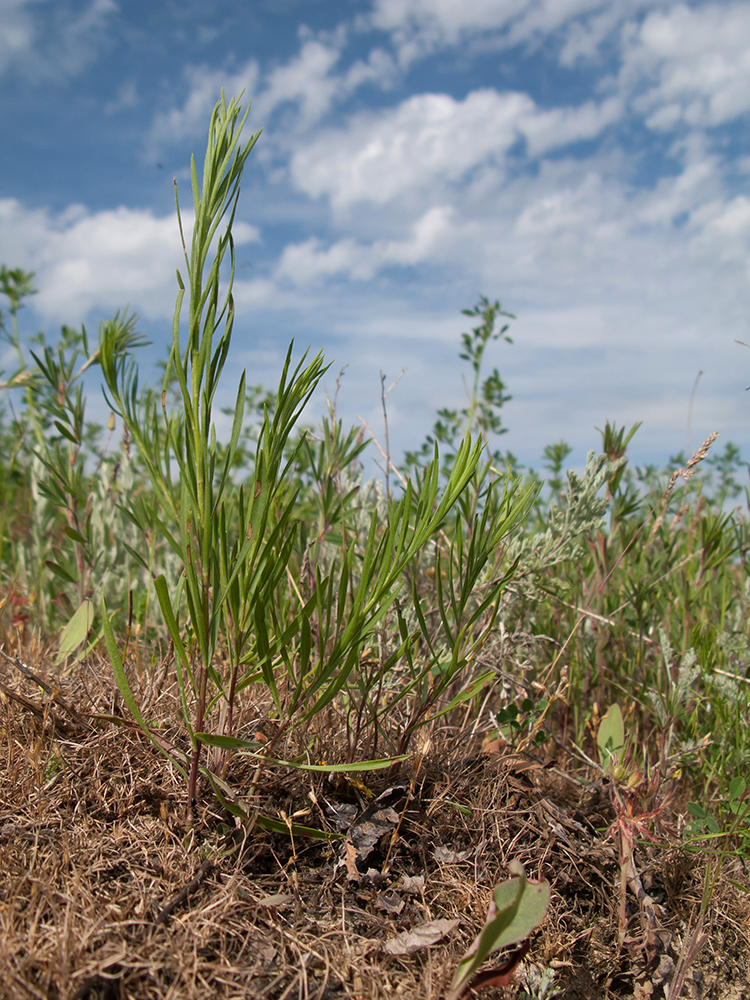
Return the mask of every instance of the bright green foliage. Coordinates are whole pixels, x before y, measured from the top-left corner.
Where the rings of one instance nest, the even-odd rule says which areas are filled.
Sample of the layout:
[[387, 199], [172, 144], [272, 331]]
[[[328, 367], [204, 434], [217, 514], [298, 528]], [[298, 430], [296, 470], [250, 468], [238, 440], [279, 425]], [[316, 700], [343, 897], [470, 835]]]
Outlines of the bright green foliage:
[[[118, 347], [125, 321], [104, 324], [100, 339], [101, 362], [111, 404], [124, 423], [147, 470], [156, 502], [150, 506], [136, 499], [127, 512], [141, 532], [162, 535], [178, 558], [183, 573], [177, 587], [160, 574], [155, 581], [156, 593], [175, 654], [183, 717], [192, 747], [188, 794], [194, 799], [203, 743], [226, 749], [249, 748], [231, 737], [235, 698], [250, 685], [262, 682], [273, 697], [283, 732], [308, 721], [338, 698], [355, 706], [359, 723], [377, 727], [379, 718], [409, 693], [419, 696], [399, 742], [403, 752], [416, 728], [477, 693], [477, 682], [458, 689], [444, 706], [440, 700], [458, 681], [495, 622], [500, 592], [514, 571], [511, 564], [487, 587], [483, 574], [505, 535], [523, 522], [537, 489], [489, 483], [481, 507], [470, 514], [470, 536], [457, 521], [447, 563], [437, 554], [436, 577], [444, 643], [437, 643], [418, 594], [415, 598], [419, 628], [411, 633], [405, 625], [389, 663], [409, 661], [409, 677], [378, 704], [359, 672], [360, 660], [376, 640], [403, 586], [406, 572], [448, 521], [478, 470], [483, 444], [466, 439], [458, 446], [442, 491], [437, 453], [399, 500], [387, 499], [381, 517], [371, 516], [365, 533], [346, 530], [356, 487], [342, 489], [341, 471], [355, 462], [365, 444], [330, 415], [317, 448], [303, 437], [289, 448], [291, 431], [325, 370], [321, 357], [292, 368], [290, 347], [276, 396], [261, 422], [249, 483], [235, 487], [231, 473], [236, 468], [246, 395], [244, 374], [240, 380], [229, 443], [219, 446], [212, 423], [212, 407], [231, 339], [233, 254], [231, 228], [243, 165], [257, 137], [240, 147], [240, 105], [221, 101], [212, 119], [201, 187], [193, 162], [194, 225], [190, 256], [185, 255], [189, 280], [187, 345], [180, 344], [180, 312], [185, 288], [180, 278], [171, 351], [165, 373], [160, 412], [154, 393], [139, 394], [137, 363]], [[297, 548], [297, 519], [303, 511], [290, 472], [309, 485], [305, 497], [313, 504], [302, 561], [292, 570]], [[105, 634], [119, 685], [132, 713], [133, 701], [111, 627], [105, 622]], [[213, 708], [224, 705], [223, 732], [212, 732], [207, 723]], [[231, 273], [221, 306], [219, 272], [228, 252]], [[416, 666], [412, 655], [419, 639], [428, 645], [429, 655]], [[226, 215], [226, 227], [209, 264], [208, 249]], [[297, 578], [296, 600], [279, 599], [286, 585]], [[228, 656], [228, 670], [221, 674], [217, 666], [219, 651]], [[178, 406], [166, 409], [167, 388], [176, 393]], [[151, 737], [182, 768], [182, 761], [151, 733]], [[358, 750], [359, 732], [350, 744], [351, 756]]]
[[[129, 515], [142, 532], [160, 532], [179, 559], [183, 574], [179, 587], [171, 589], [163, 573], [155, 581], [157, 596], [175, 651], [183, 714], [192, 746], [188, 797], [194, 799], [202, 746], [194, 733], [203, 730], [214, 691], [226, 696], [232, 713], [238, 670], [261, 591], [278, 584], [291, 551], [287, 526], [294, 501], [284, 498], [284, 448], [293, 427], [325, 370], [320, 355], [304, 368], [304, 358], [292, 371], [290, 347], [281, 377], [273, 415], [265, 417], [257, 444], [251, 489], [234, 491], [231, 480], [243, 421], [246, 391], [244, 372], [238, 388], [229, 443], [219, 449], [213, 419], [213, 405], [229, 349], [234, 318], [232, 291], [234, 263], [232, 228], [243, 167], [259, 135], [240, 145], [240, 136], [249, 108], [241, 119], [239, 102], [221, 99], [212, 117], [201, 183], [194, 158], [191, 163], [194, 221], [189, 255], [183, 239], [188, 287], [187, 340], [181, 343], [181, 311], [186, 288], [178, 272], [179, 289], [173, 323], [173, 342], [165, 373], [160, 415], [153, 394], [139, 398], [137, 364], [116, 349], [121, 330], [117, 320], [103, 326], [100, 338], [101, 364], [113, 409], [123, 419], [149, 475], [158, 506], [131, 505]], [[228, 691], [214, 664], [222, 640], [229, 645], [230, 671]], [[177, 381], [179, 405], [167, 411], [166, 392], [173, 374]], [[184, 599], [192, 637], [186, 640], [179, 618]], [[228, 253], [230, 272], [222, 302], [220, 272]], [[214, 238], [217, 246], [209, 262]]]

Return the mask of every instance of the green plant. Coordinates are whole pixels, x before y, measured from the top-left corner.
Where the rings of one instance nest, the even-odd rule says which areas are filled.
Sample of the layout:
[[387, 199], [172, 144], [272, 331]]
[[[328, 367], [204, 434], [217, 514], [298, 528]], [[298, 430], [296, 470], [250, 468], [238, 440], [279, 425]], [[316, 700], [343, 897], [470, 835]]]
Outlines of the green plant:
[[530, 736], [533, 744], [538, 746], [547, 740], [548, 734], [541, 728], [536, 728], [536, 723], [543, 719], [547, 703], [544, 699], [536, 701], [526, 696], [519, 706], [514, 702], [505, 705], [492, 715], [493, 723], [497, 726], [499, 734], [506, 740], [514, 743], [519, 738]]
[[[85, 327], [78, 330], [64, 325], [56, 342], [51, 346], [41, 332], [30, 339], [29, 364], [16, 319], [24, 298], [34, 292], [31, 273], [0, 268], [2, 291], [11, 299], [12, 328], [2, 330], [17, 354], [18, 367], [3, 383], [8, 403], [3, 415], [12, 417], [9, 429], [0, 435], [0, 462], [4, 517], [5, 565], [35, 610], [35, 624], [46, 631], [64, 627], [58, 662], [68, 656], [83, 640], [93, 618], [92, 598], [119, 581], [119, 598], [130, 582], [127, 554], [122, 543], [127, 536], [111, 498], [118, 492], [123, 460], [112, 458], [102, 446], [102, 428], [86, 418], [85, 378], [99, 363], [99, 350], [91, 350]], [[140, 345], [144, 340], [126, 323], [113, 349], [124, 352]]]
[[[202, 747], [196, 733], [204, 730], [213, 701], [212, 687], [228, 700], [227, 725], [230, 733], [239, 664], [261, 588], [277, 578], [290, 552], [286, 532], [292, 502], [283, 498], [283, 451], [289, 434], [324, 371], [320, 355], [304, 368], [302, 361], [290, 373], [291, 349], [284, 366], [273, 416], [265, 419], [258, 442], [252, 487], [247, 496], [241, 487], [234, 508], [230, 510], [231, 478], [245, 406], [245, 375], [240, 380], [229, 443], [219, 451], [213, 419], [213, 404], [229, 349], [234, 315], [233, 297], [234, 251], [231, 231], [243, 166], [259, 135], [239, 146], [240, 134], [248, 112], [240, 119], [240, 104], [234, 99], [227, 105], [222, 97], [212, 116], [201, 185], [194, 158], [191, 163], [194, 219], [189, 256], [183, 239], [188, 285], [187, 344], [180, 344], [180, 317], [185, 288], [181, 275], [173, 326], [173, 342], [164, 379], [160, 419], [153, 393], [142, 400], [138, 394], [138, 371], [135, 362], [117, 349], [124, 325], [118, 318], [102, 327], [100, 341], [102, 367], [113, 410], [122, 418], [147, 469], [159, 509], [133, 505], [128, 513], [141, 531], [161, 530], [180, 560], [184, 572], [178, 588], [171, 593], [164, 574], [155, 579], [156, 594], [175, 650], [182, 708], [192, 747], [188, 780], [188, 800], [194, 801]], [[105, 606], [105, 635], [123, 696], [132, 702]], [[228, 690], [215, 667], [223, 625], [230, 654], [230, 676]], [[164, 397], [172, 375], [177, 379], [180, 406], [168, 413]], [[220, 272], [228, 253], [230, 270], [223, 301], [220, 306]], [[187, 638], [179, 624], [180, 605], [184, 598], [191, 627]], [[209, 258], [215, 238], [217, 247], [209, 265]], [[183, 234], [182, 219], [177, 201], [178, 220]], [[180, 475], [173, 481], [173, 462]], [[195, 698], [194, 716], [188, 701]], [[277, 517], [278, 502], [285, 504]], [[225, 231], [217, 233], [226, 218]]]
[[543, 920], [549, 904], [550, 890], [548, 882], [543, 879], [538, 882], [527, 880], [522, 865], [517, 862], [511, 862], [510, 868], [515, 877], [502, 883], [495, 889], [484, 927], [460, 962], [453, 979], [447, 1000], [460, 1000], [482, 986], [492, 985], [507, 986], [516, 967], [528, 950], [528, 946], [523, 946], [510, 955], [502, 968], [478, 972], [479, 968], [494, 951], [524, 941]]
[[[491, 435], [502, 435], [508, 430], [503, 425], [500, 410], [511, 399], [496, 367], [482, 380], [482, 369], [486, 348], [491, 341], [501, 340], [511, 344], [513, 339], [507, 335], [508, 324], [497, 325], [503, 318], [515, 319], [514, 315], [501, 309], [499, 301], [491, 302], [485, 296], [481, 296], [476, 306], [462, 311], [463, 315], [480, 318], [481, 322], [469, 332], [461, 333], [462, 348], [458, 357], [470, 363], [473, 374], [471, 388], [466, 386], [468, 405], [459, 410], [444, 408], [438, 411], [438, 418], [432, 431], [418, 451], [405, 453], [405, 469], [416, 468], [429, 461], [436, 443], [445, 446], [443, 451], [444, 473], [448, 472], [459, 443], [467, 434], [477, 433], [488, 444]], [[505, 464], [503, 456], [496, 452], [491, 455], [498, 468]]]
[[[238, 101], [220, 100], [212, 117], [201, 186], [194, 162], [191, 167], [195, 216], [190, 255], [185, 251], [189, 290], [186, 346], [180, 340], [180, 313], [184, 291], [181, 277], [173, 328], [173, 345], [165, 371], [160, 408], [155, 392], [139, 393], [137, 364], [127, 351], [117, 350], [129, 321], [117, 318], [101, 328], [100, 355], [109, 401], [123, 422], [148, 473], [153, 495], [131, 503], [127, 513], [140, 531], [162, 534], [178, 559], [183, 573], [177, 586], [157, 575], [154, 586], [174, 651], [183, 717], [191, 747], [189, 763], [143, 720], [132, 694], [105, 605], [104, 633], [118, 684], [136, 722], [185, 775], [192, 804], [201, 770], [232, 809], [248, 818], [219, 773], [201, 766], [203, 744], [225, 750], [224, 774], [232, 751], [252, 754], [265, 766], [284, 734], [314, 718], [336, 699], [359, 698], [372, 726], [383, 712], [361, 683], [360, 661], [395, 602], [409, 568], [443, 528], [478, 469], [483, 445], [466, 437], [457, 448], [442, 494], [437, 451], [416, 482], [407, 481], [401, 500], [386, 499], [382, 518], [372, 516], [364, 534], [352, 534], [350, 507], [357, 490], [342, 487], [341, 470], [352, 466], [365, 444], [330, 415], [317, 449], [304, 436], [291, 443], [291, 431], [325, 370], [321, 356], [292, 368], [290, 347], [273, 404], [264, 410], [248, 484], [233, 484], [246, 398], [244, 373], [238, 388], [229, 443], [218, 445], [212, 421], [212, 408], [231, 340], [233, 253], [231, 230], [243, 166], [257, 136], [240, 146], [243, 121]], [[387, 708], [416, 691], [418, 698], [399, 741], [402, 754], [414, 730], [446, 709], [438, 703], [458, 683], [495, 618], [497, 593], [513, 572], [512, 564], [490, 586], [480, 578], [500, 541], [525, 515], [534, 493], [508, 484], [499, 498], [493, 486], [475, 518], [467, 545], [460, 523], [456, 525], [443, 626], [449, 641], [449, 656], [434, 651], [427, 664], [415, 668], [406, 685], [388, 695]], [[258, 682], [270, 693], [280, 724], [266, 747], [233, 735], [236, 697]], [[411, 651], [419, 636], [431, 641], [423, 612], [417, 631], [403, 629], [400, 642], [380, 668], [377, 684]], [[476, 683], [449, 697], [447, 709], [474, 695]], [[220, 274], [225, 256], [229, 257], [229, 278], [220, 307]], [[298, 547], [298, 518], [307, 518], [303, 551]], [[349, 769], [390, 763], [347, 761]], [[227, 657], [226, 671], [219, 670], [220, 653]], [[178, 405], [167, 408], [168, 389]], [[455, 572], [462, 581], [458, 590], [451, 581]]]

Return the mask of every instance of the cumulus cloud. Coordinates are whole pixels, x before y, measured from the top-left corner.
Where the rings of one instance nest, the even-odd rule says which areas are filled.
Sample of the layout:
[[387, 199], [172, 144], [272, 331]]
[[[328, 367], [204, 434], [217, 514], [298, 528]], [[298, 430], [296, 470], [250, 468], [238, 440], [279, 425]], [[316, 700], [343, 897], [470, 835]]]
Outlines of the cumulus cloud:
[[[265, 138], [273, 157], [270, 203], [283, 225], [252, 279], [237, 278], [235, 300], [277, 329], [284, 309], [284, 334], [316, 337], [373, 370], [376, 409], [379, 366], [410, 364], [422, 382], [402, 411], [411, 415], [418, 395], [424, 426], [454, 375], [454, 347], [462, 322], [456, 310], [484, 291], [520, 314], [516, 345], [501, 364], [517, 400], [513, 418], [540, 447], [553, 436], [580, 437], [581, 423], [650, 418], [670, 434], [684, 422], [685, 402], [698, 368], [704, 369], [705, 414], [728, 413], [724, 369], [750, 303], [750, 198], [728, 191], [723, 173], [727, 156], [713, 144], [709, 130], [747, 113], [750, 103], [750, 13], [739, 2], [683, 4], [662, 0], [374, 0], [371, 13], [326, 34], [302, 31], [294, 56], [270, 66], [251, 60], [222, 69], [202, 65], [185, 70], [182, 98], [154, 118], [147, 145], [154, 160], [164, 146], [201, 136], [221, 86], [228, 96], [244, 88], [254, 104], [252, 122], [284, 125]], [[94, 213], [79, 207], [59, 216], [0, 201], [0, 252], [8, 262], [36, 269], [41, 292], [33, 307], [47, 317], [74, 322], [90, 310], [111, 311], [127, 303], [150, 319], [171, 317], [180, 247], [174, 220], [131, 208]], [[473, 47], [534, 46], [540, 57], [568, 66], [609, 54], [597, 81], [579, 103], [550, 99], [543, 108], [515, 77], [512, 90], [486, 87], [451, 94], [410, 90], [380, 107], [333, 115], [361, 87], [388, 89], [416, 59], [452, 45], [467, 59]], [[0, 48], [30, 45], [19, 15], [15, 34], [0, 27]], [[658, 149], [631, 141], [649, 130], [660, 133]], [[645, 151], [656, 163], [646, 183], [637, 158]], [[236, 237], [257, 240], [257, 230], [237, 224]], [[18, 0], [0, 0], [17, 14], [26, 10]], [[360, 46], [353, 61], [349, 46], [355, 34]], [[626, 401], [617, 414], [607, 409], [614, 400]], [[133, 99], [134, 91], [122, 90], [120, 103]], [[394, 436], [399, 403], [393, 395]]]
[[[361, 87], [371, 83], [383, 89], [391, 85], [396, 74], [392, 58], [381, 48], [372, 48], [365, 59], [357, 59], [345, 67], [340, 66], [345, 30], [331, 37], [303, 37], [299, 51], [290, 59], [262, 72], [256, 60], [251, 60], [234, 72], [210, 69], [206, 66], [188, 67], [183, 74], [189, 91], [182, 104], [155, 116], [148, 136], [147, 156], [155, 160], [162, 148], [200, 134], [222, 88], [228, 97], [245, 90], [245, 99], [253, 103], [253, 123], [264, 126], [275, 112], [288, 106], [294, 110], [294, 117], [285, 123], [295, 135], [319, 122], [331, 108]], [[278, 147], [289, 142], [277, 134], [272, 140]]]
[[434, 195], [436, 182], [457, 182], [480, 163], [489, 159], [499, 162], [520, 137], [519, 123], [533, 110], [533, 101], [526, 95], [512, 92], [503, 94], [489, 89], [471, 92], [462, 102], [444, 94], [421, 94], [413, 96], [394, 108], [377, 113], [367, 112], [354, 116], [344, 128], [327, 131], [292, 154], [290, 166], [292, 179], [298, 189], [314, 197], [328, 194], [334, 207], [346, 207], [362, 200], [383, 204], [408, 193]]
[[298, 189], [314, 197], [328, 195], [335, 210], [363, 202], [385, 204], [407, 196], [417, 212], [427, 199], [442, 199], [450, 188], [465, 182], [486, 165], [503, 175], [509, 156], [521, 139], [526, 140], [528, 153], [533, 157], [580, 140], [594, 138], [619, 117], [622, 104], [617, 96], [598, 103], [592, 100], [579, 107], [540, 110], [527, 94], [489, 89], [472, 91], [462, 101], [445, 94], [418, 94], [389, 110], [361, 113], [351, 118], [345, 127], [327, 130], [293, 153], [290, 163], [291, 178]]
[[332, 41], [313, 37], [303, 41], [299, 53], [287, 62], [273, 68], [263, 79], [253, 104], [261, 120], [265, 120], [278, 108], [290, 103], [295, 105], [298, 112], [297, 128], [307, 128], [320, 121], [336, 102], [343, 100], [361, 86], [371, 82], [382, 87], [390, 84], [394, 75], [394, 66], [390, 57], [380, 48], [371, 49], [366, 60], [357, 59], [347, 69], [339, 68], [343, 38]]
[[371, 280], [379, 270], [393, 265], [414, 266], [428, 259], [435, 261], [440, 255], [440, 245], [451, 232], [452, 210], [445, 206], [434, 206], [413, 224], [411, 236], [403, 240], [381, 240], [366, 244], [347, 237], [326, 247], [315, 236], [301, 243], [287, 245], [275, 270], [275, 277], [280, 280], [287, 280], [299, 285], [313, 283], [323, 278], [338, 276], [362, 281]]
[[[45, 320], [75, 324], [92, 312], [109, 312], [128, 305], [147, 319], [168, 319], [172, 314], [176, 289], [175, 268], [182, 265], [178, 225], [175, 216], [157, 217], [151, 211], [123, 208], [92, 213], [80, 206], [74, 206], [56, 217], [46, 210], [27, 210], [15, 199], [0, 200], [0, 259], [36, 272], [35, 283], [40, 291], [33, 301], [34, 310]], [[255, 241], [259, 238], [258, 230], [244, 222], [234, 226], [235, 243]], [[191, 219], [186, 215], [183, 220], [189, 237]]]
[[634, 107], [646, 116], [648, 125], [653, 129], [670, 130], [679, 125], [702, 128], [720, 125], [750, 111], [750, 7], [744, 3], [721, 3], [690, 7], [680, 3], [665, 11], [653, 12], [638, 26], [631, 26], [620, 77], [624, 85], [641, 92], [634, 101]]

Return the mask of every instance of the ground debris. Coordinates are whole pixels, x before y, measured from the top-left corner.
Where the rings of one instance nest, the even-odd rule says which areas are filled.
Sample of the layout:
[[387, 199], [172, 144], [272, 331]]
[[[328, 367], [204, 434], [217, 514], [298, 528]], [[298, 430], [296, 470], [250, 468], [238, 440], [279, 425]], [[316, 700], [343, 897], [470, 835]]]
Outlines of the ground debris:
[[[260, 807], [270, 816], [307, 807], [312, 786], [318, 801], [330, 802], [351, 853], [348, 869], [335, 842], [296, 839], [256, 830], [246, 837], [205, 789], [193, 828], [186, 824], [182, 780], [135, 730], [100, 722], [65, 735], [14, 698], [3, 704], [0, 738], [9, 751], [0, 755], [0, 999], [5, 1000], [197, 1000], [298, 997], [302, 1000], [379, 1000], [395, 996], [435, 1000], [445, 996], [461, 957], [482, 927], [494, 887], [508, 876], [508, 863], [518, 859], [532, 878], [548, 878], [553, 893], [546, 921], [531, 939], [528, 960], [562, 1000], [665, 999], [693, 932], [703, 889], [705, 857], [676, 842], [637, 844], [628, 876], [628, 936], [618, 942], [620, 868], [611, 838], [606, 790], [594, 775], [535, 766], [508, 746], [493, 754], [467, 755], [466, 735], [445, 726], [413, 787], [373, 780], [371, 803], [362, 803], [346, 785], [332, 787], [326, 776], [267, 769], [258, 791]], [[750, 901], [750, 876], [739, 858], [729, 857], [703, 924], [704, 943], [684, 972], [684, 1000], [739, 1000], [750, 997]], [[91, 674], [85, 676], [89, 710], [107, 714], [111, 691], [95, 692]], [[83, 718], [86, 704], [74, 675], [59, 697]], [[520, 977], [514, 986], [487, 988], [481, 1000], [524, 996]], [[419, 947], [398, 947], [431, 926], [445, 932]], [[319, 819], [336, 833], [335, 820], [321, 808]], [[240, 762], [229, 777], [241, 785], [244, 776]], [[159, 706], [167, 721], [174, 707], [163, 699]]]

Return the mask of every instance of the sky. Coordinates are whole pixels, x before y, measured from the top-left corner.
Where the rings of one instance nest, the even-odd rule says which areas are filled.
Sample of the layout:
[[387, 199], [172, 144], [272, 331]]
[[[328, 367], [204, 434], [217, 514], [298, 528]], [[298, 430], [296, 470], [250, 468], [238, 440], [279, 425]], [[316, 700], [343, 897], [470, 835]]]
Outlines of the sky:
[[326, 351], [329, 396], [344, 365], [336, 405], [347, 426], [362, 418], [382, 443], [381, 374], [392, 388], [387, 399], [392, 455], [420, 446], [441, 408], [466, 406], [467, 363], [459, 361], [460, 335], [472, 322], [460, 314], [485, 295], [516, 316], [509, 331], [514, 344], [494, 343], [487, 351], [488, 368], [497, 367], [512, 398], [502, 410], [508, 433], [496, 443], [537, 469], [545, 446], [565, 439], [573, 467], [602, 442], [597, 428], [643, 422], [630, 447], [634, 462], [661, 465], [718, 430], [720, 450], [731, 440], [750, 457], [750, 348], [750, 267], [750, 3], [640, 0], [164, 0], [0, 0], [0, 263], [35, 271], [38, 292], [21, 315], [22, 332], [44, 331], [52, 340], [62, 324], [92, 328], [126, 306], [154, 345], [143, 356], [144, 369], [167, 354], [180, 258], [172, 181], [189, 201], [189, 155], [202, 159], [210, 113], [222, 90], [252, 102], [248, 130], [263, 130], [245, 170], [235, 230], [237, 260], [235, 333], [225, 386], [229, 403], [243, 367], [251, 384], [275, 385], [288, 344]]

